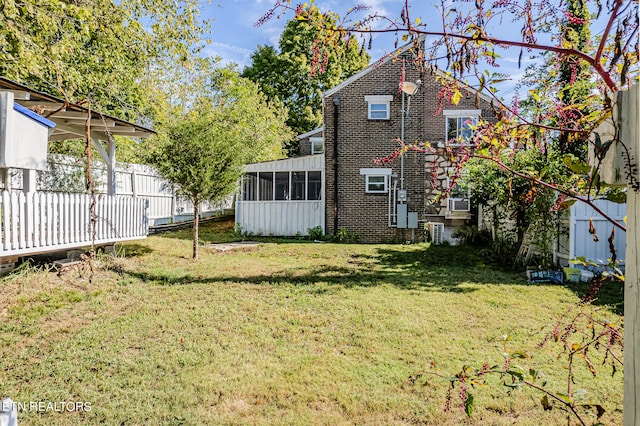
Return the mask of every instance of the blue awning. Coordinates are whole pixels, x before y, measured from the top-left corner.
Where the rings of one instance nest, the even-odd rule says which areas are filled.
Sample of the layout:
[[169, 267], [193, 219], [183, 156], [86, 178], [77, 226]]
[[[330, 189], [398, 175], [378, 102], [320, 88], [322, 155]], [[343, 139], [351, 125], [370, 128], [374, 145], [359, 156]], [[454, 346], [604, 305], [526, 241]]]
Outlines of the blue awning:
[[19, 104], [14, 102], [14, 110], [32, 119], [49, 128], [53, 128], [57, 125], [55, 123], [40, 115]]

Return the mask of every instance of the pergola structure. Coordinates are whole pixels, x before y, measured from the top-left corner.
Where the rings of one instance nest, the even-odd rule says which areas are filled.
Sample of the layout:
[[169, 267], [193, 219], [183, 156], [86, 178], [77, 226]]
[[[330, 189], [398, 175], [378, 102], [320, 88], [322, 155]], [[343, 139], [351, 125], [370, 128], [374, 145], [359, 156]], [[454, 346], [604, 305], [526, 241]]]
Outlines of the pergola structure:
[[[115, 136], [142, 138], [149, 136], [155, 132], [148, 128], [95, 111], [88, 105], [77, 105], [4, 78], [0, 76], [0, 172], [5, 185], [0, 197], [0, 273], [11, 269], [19, 257], [56, 251], [72, 250], [96, 244], [112, 244], [116, 242], [143, 238], [147, 237], [149, 221], [148, 210], [149, 200], [143, 197], [116, 195], [116, 171]], [[86, 139], [88, 136], [105, 163], [107, 171], [107, 186], [106, 195], [64, 192], [38, 191], [36, 187], [36, 170], [46, 169], [48, 142], [71, 139]], [[23, 191], [11, 191], [9, 173], [11, 168], [23, 170]]]
[[[85, 139], [87, 135], [87, 125], [89, 125], [91, 141], [93, 145], [100, 154], [107, 167], [107, 195], [115, 195], [116, 191], [115, 168], [116, 163], [115, 146], [115, 136], [123, 136], [135, 138], [145, 138], [155, 133], [153, 130], [112, 116], [100, 113], [84, 105], [73, 104], [43, 92], [38, 91], [0, 76], [0, 91], [12, 91], [15, 102], [45, 117], [56, 125], [49, 137], [49, 142], [72, 139]], [[35, 186], [35, 170], [25, 170], [24, 177], [25, 183], [24, 190]]]

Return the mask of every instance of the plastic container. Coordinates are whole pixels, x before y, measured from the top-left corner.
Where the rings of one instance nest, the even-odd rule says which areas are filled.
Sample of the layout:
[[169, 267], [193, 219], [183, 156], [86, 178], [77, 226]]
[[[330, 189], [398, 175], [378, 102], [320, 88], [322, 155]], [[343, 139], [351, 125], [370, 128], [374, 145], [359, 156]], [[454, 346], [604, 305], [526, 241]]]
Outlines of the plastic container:
[[580, 270], [580, 281], [583, 282], [588, 282], [594, 278], [594, 273], [590, 271], [586, 270]]
[[581, 273], [579, 269], [575, 268], [564, 268], [565, 281], [568, 282], [574, 283], [578, 283], [580, 280]]

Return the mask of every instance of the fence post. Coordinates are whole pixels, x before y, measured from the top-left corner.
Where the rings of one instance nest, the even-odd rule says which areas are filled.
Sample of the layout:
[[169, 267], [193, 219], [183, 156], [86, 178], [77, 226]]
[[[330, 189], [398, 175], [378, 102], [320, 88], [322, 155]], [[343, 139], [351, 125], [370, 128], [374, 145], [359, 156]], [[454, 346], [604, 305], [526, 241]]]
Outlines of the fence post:
[[[640, 316], [638, 310], [640, 306], [640, 283], [638, 271], [640, 260], [640, 244], [638, 240], [640, 221], [636, 215], [640, 207], [640, 192], [630, 184], [627, 190], [627, 238], [624, 307], [625, 341], [624, 352], [624, 426], [635, 426], [640, 424]], [[620, 134], [620, 140], [632, 148], [633, 155], [632, 162], [637, 169], [629, 171], [635, 174], [636, 183], [638, 178], [638, 163], [640, 155], [639, 115], [640, 111], [640, 85], [636, 84], [627, 91], [618, 92], [617, 104], [620, 104], [621, 117], [619, 130]]]

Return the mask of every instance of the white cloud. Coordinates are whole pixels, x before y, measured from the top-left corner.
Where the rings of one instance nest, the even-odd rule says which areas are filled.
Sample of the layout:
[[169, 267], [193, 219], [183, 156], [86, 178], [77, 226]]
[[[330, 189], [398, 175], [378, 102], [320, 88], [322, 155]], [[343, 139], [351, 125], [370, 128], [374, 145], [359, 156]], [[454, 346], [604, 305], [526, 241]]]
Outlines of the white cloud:
[[250, 57], [253, 52], [252, 50], [238, 46], [223, 43], [214, 42], [204, 48], [203, 55], [206, 56], [217, 56], [221, 58], [221, 64], [226, 65], [232, 63], [238, 64], [240, 71], [246, 66], [250, 64]]

